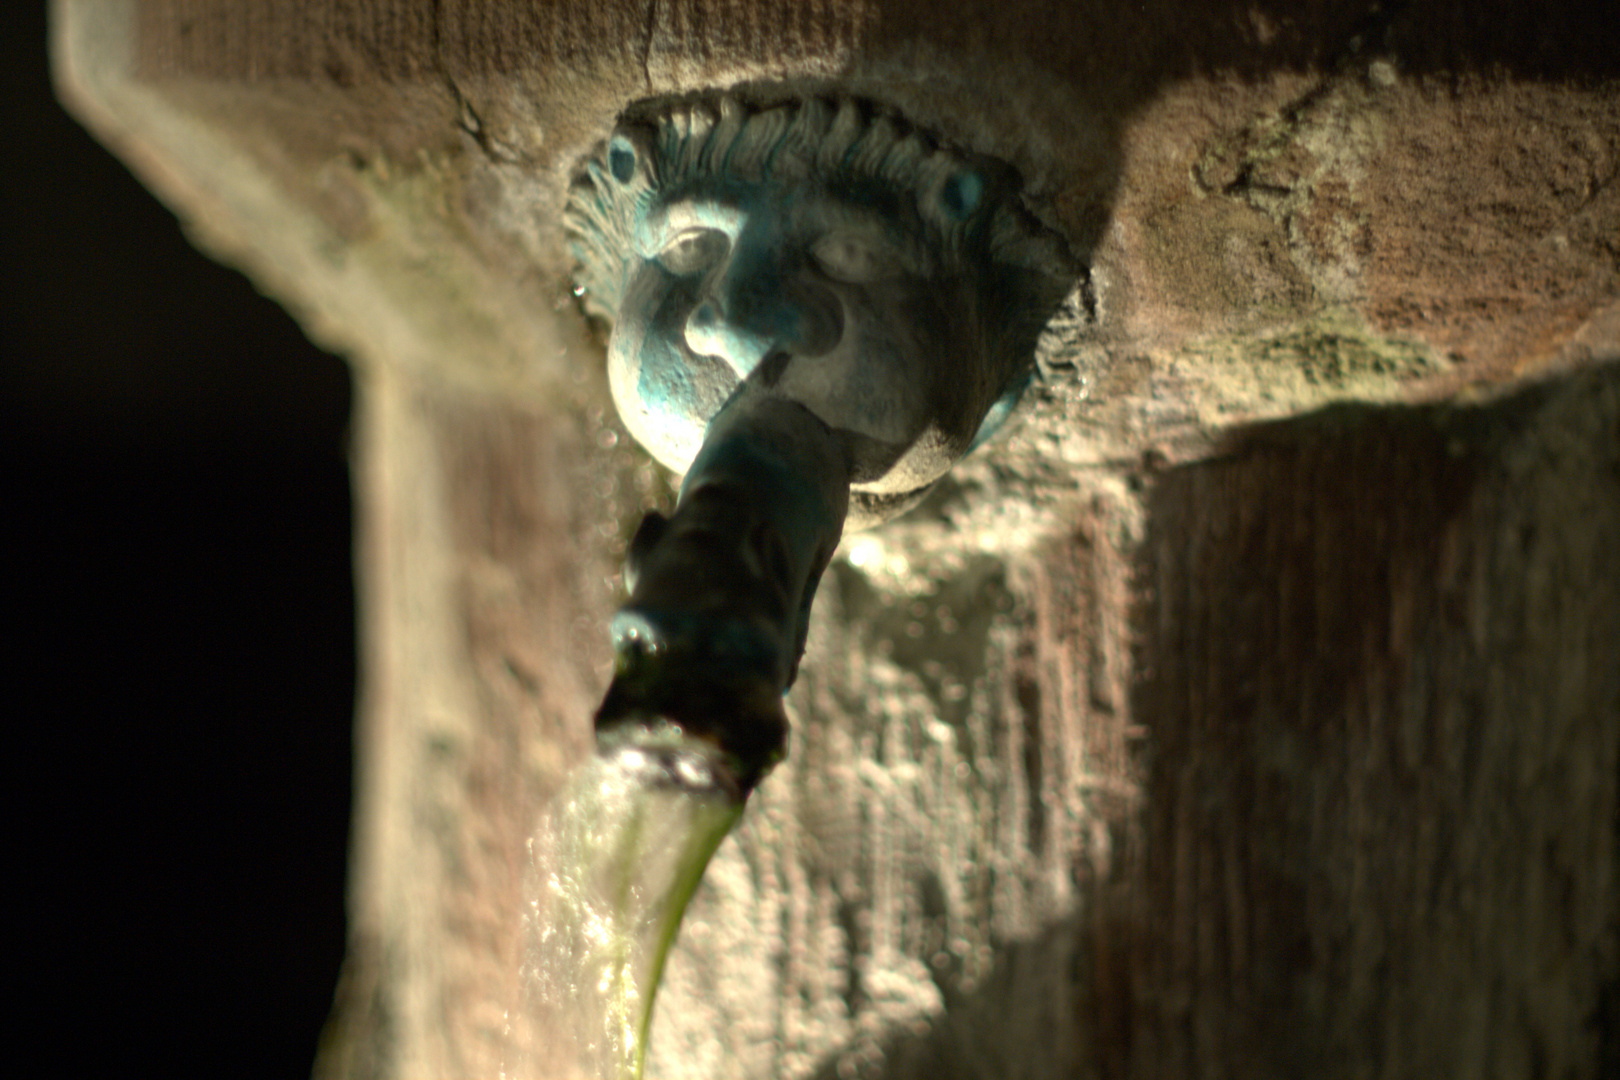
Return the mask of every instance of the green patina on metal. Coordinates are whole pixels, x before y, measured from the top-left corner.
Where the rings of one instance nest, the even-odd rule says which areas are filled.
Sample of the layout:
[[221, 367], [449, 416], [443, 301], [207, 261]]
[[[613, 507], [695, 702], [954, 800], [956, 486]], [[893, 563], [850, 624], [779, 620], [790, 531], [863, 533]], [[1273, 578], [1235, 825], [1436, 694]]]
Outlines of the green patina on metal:
[[1060, 238], [1038, 224], [1021, 201], [1019, 176], [1003, 162], [952, 148], [871, 103], [810, 97], [753, 108], [734, 95], [717, 94], [634, 105], [576, 176], [566, 217], [586, 311], [612, 323], [607, 365], [615, 404], [629, 432], [658, 460], [686, 478], [672, 518], [650, 515], [631, 544], [629, 602], [614, 623], [618, 671], [598, 716], [598, 731], [673, 725], [721, 746], [745, 794], [785, 749], [786, 721], [779, 700], [795, 676], [814, 591], [844, 528], [872, 525], [910, 507], [961, 457], [1003, 422], [1031, 377], [1035, 339], [1079, 273]]

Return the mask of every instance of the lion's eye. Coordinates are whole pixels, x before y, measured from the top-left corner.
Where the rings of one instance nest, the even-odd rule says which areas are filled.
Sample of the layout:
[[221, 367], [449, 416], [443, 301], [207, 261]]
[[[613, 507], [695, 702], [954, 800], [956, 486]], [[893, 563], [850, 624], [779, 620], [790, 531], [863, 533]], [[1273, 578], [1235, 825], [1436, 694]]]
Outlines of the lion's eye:
[[659, 253], [658, 260], [666, 271], [677, 276], [688, 276], [700, 273], [710, 268], [724, 257], [729, 243], [725, 234], [717, 230], [696, 228], [683, 231]]
[[898, 259], [882, 245], [875, 244], [864, 238], [846, 233], [833, 233], [821, 238], [812, 248], [812, 253], [818, 265], [830, 278], [852, 284], [862, 284], [900, 275], [903, 269]]

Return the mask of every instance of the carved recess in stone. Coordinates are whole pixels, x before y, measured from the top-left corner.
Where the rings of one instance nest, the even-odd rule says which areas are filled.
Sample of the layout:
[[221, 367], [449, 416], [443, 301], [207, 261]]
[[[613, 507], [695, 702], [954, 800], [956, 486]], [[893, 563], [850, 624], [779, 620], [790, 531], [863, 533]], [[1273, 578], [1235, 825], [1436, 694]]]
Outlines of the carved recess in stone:
[[683, 474], [695, 459], [711, 419], [743, 385], [802, 404], [837, 434], [853, 457], [849, 526], [871, 525], [907, 508], [959, 458], [1003, 422], [1031, 377], [1034, 345], [1045, 322], [1080, 273], [1061, 238], [1038, 223], [1021, 201], [1019, 176], [1005, 163], [949, 147], [870, 103], [809, 97], [757, 108], [721, 94], [642, 103], [625, 111], [611, 137], [583, 165], [572, 188], [566, 219], [577, 261], [577, 287], [588, 312], [613, 324], [607, 359], [614, 401], [628, 429], [663, 465]]

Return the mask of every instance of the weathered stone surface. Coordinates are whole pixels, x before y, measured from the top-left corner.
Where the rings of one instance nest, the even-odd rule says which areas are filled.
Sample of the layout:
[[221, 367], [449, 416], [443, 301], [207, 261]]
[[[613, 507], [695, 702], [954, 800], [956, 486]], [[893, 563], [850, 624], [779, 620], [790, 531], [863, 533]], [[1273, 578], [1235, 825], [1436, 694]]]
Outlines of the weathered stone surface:
[[1620, 654], [1613, 555], [1620, 530], [1620, 389], [1614, 366], [1486, 408], [1340, 409], [1248, 433], [1226, 458], [1160, 475], [1147, 498], [1140, 678], [1132, 706], [1152, 740], [1142, 859], [1114, 931], [1134, 951], [1129, 970], [1131, 1073], [1206, 1076], [1235, 1069], [1253, 1075], [1598, 1075], [1614, 1067], [1614, 1017], [1598, 1013], [1617, 971]]
[[[829, 1], [780, 16], [757, 4], [375, 4], [257, 5], [215, 0], [79, 0], [58, 5], [59, 70], [68, 99], [220, 253], [245, 264], [317, 329], [359, 354], [550, 399], [566, 369], [555, 351], [578, 337], [558, 219], [568, 172], [629, 99], [757, 80], [836, 86], [889, 104], [964, 145], [1014, 161], [1027, 177], [1033, 206], [1097, 263], [1098, 334], [1115, 366], [1134, 353], [1195, 370], [1176, 390], [1207, 420], [1226, 423], [1338, 397], [1433, 397], [1577, 362], [1591, 350], [1576, 339], [1616, 303], [1620, 206], [1615, 31], [1581, 23], [1575, 5], [1468, 15], [1448, 4], [1343, 4], [1296, 12], [1286, 5], [1001, 4], [970, 10]], [[1284, 335], [1325, 317], [1350, 342], [1341, 373], [1267, 407], [1251, 387], [1228, 388], [1220, 353], [1231, 336]], [[1371, 363], [1365, 350], [1416, 348], [1422, 362]]]
[[587, 746], [624, 530], [666, 487], [605, 416], [599, 342], [570, 297], [558, 218], [570, 166], [635, 97], [756, 80], [849, 88], [1024, 170], [1034, 211], [1066, 233], [1093, 270], [1042, 343], [1042, 381], [1012, 432], [962, 465], [917, 513], [847, 542], [823, 590], [794, 710], [794, 750], [710, 871], [661, 998], [653, 1065], [657, 1076], [1609, 1075], [1620, 1068], [1620, 566], [1620, 27], [1566, 5], [1190, 3], [497, 3], [58, 0], [55, 49], [64, 98], [179, 213], [202, 245], [243, 267], [357, 362], [366, 672], [349, 967], [320, 1072], [345, 1078], [497, 1075], [530, 826], [549, 792]]

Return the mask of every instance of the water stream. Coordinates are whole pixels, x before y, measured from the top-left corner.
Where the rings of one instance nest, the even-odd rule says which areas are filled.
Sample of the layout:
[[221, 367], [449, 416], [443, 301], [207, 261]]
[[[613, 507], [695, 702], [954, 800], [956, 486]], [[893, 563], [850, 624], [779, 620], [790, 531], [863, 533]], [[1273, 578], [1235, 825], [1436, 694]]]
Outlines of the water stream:
[[509, 1050], [502, 1080], [640, 1080], [657, 986], [683, 914], [713, 852], [741, 815], [744, 798], [709, 744], [640, 728], [582, 764], [530, 842], [534, 882], [525, 916], [526, 943], [518, 1013], [509, 1017]]

